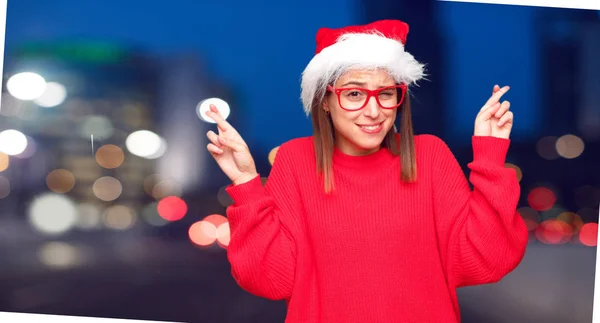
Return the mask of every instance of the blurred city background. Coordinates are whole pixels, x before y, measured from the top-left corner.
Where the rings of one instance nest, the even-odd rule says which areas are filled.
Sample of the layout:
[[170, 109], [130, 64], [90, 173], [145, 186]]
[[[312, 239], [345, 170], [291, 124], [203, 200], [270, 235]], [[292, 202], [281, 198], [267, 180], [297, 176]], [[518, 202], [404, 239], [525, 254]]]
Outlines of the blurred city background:
[[519, 210], [530, 228], [530, 244], [523, 263], [500, 283], [458, 290], [464, 322], [591, 322], [600, 191], [598, 165], [600, 129], [600, 15], [593, 11], [445, 2], [396, 0], [212, 1], [83, 1], [65, 0], [48, 2], [20, 0], [8, 2], [0, 124], [0, 311], [192, 322], [284, 322], [285, 303], [265, 300], [246, 293], [235, 284], [225, 255], [230, 235], [225, 210], [231, 201], [223, 189], [229, 182], [206, 151], [206, 132], [215, 126], [198, 118], [197, 103], [209, 97], [223, 98], [231, 105], [228, 120], [239, 130], [251, 148], [262, 177], [267, 177], [278, 146], [291, 138], [311, 135], [311, 124], [300, 105], [300, 74], [314, 53], [314, 37], [318, 28], [366, 23], [379, 19], [402, 19], [411, 25], [406, 49], [427, 65], [429, 80], [413, 90], [415, 132], [436, 134], [447, 142], [466, 171], [472, 156], [470, 142], [474, 118], [496, 84], [512, 86], [507, 97], [516, 118], [507, 165], [517, 170], [522, 188]]

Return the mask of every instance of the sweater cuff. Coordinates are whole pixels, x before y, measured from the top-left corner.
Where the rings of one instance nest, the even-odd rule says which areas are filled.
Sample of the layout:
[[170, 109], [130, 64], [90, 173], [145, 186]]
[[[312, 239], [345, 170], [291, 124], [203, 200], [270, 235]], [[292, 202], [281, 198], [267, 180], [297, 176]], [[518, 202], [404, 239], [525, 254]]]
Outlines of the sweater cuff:
[[225, 190], [230, 196], [234, 202], [234, 205], [238, 206], [253, 202], [265, 196], [265, 193], [260, 176], [258, 175], [246, 183], [235, 185], [231, 184], [227, 186]]
[[480, 161], [499, 166], [505, 166], [506, 158], [510, 144], [510, 139], [499, 138], [490, 136], [472, 136], [473, 160], [475, 162]]

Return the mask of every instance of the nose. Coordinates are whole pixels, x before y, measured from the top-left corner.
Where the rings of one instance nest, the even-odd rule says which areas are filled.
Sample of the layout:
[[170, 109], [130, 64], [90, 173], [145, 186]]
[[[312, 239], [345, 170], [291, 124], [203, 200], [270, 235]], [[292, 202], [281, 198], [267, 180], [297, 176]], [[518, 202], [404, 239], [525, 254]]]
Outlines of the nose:
[[363, 111], [364, 115], [373, 119], [377, 118], [381, 112], [381, 108], [378, 103], [375, 97], [370, 97], [366, 105], [363, 109]]

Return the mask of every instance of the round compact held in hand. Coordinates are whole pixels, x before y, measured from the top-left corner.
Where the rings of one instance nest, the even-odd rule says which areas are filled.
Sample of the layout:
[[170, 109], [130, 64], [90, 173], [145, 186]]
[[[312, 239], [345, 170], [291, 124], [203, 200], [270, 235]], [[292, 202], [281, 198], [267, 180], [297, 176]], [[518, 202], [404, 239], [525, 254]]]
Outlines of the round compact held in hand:
[[214, 120], [206, 115], [206, 112], [210, 110], [210, 105], [213, 104], [218, 110], [223, 119], [227, 119], [230, 114], [230, 109], [229, 104], [225, 101], [219, 98], [210, 98], [202, 101], [198, 104], [196, 108], [196, 112], [199, 118], [204, 121], [210, 123], [216, 123]]

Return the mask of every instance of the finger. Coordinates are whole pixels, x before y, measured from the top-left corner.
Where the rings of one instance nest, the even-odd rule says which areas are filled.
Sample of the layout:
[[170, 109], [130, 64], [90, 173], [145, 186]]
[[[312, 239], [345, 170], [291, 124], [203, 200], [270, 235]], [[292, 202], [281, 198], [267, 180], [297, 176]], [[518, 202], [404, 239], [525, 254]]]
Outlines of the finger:
[[476, 119], [479, 121], [486, 121], [488, 120], [497, 112], [501, 105], [499, 104], [501, 103], [497, 103], [492, 106], [486, 109], [487, 110], [480, 111], [480, 112]]
[[212, 154], [210, 155], [216, 156], [214, 155], [219, 155], [223, 154], [224, 151], [222, 149], [211, 143], [210, 142], [207, 146], [207, 150]]
[[501, 127], [506, 124], [511, 124], [513, 121], [513, 115], [512, 111], [508, 111], [501, 117], [498, 123], [498, 126]]
[[488, 100], [482, 108], [483, 111], [485, 108], [493, 105], [500, 100], [500, 98], [511, 88], [508, 86], [504, 86], [498, 91], [493, 94]]
[[247, 149], [246, 145], [230, 139], [227, 139], [222, 136], [218, 136], [219, 143], [223, 146], [224, 146], [229, 148], [235, 152], [242, 152], [246, 150], [248, 150]]
[[229, 131], [234, 130], [232, 126], [222, 117], [215, 106], [211, 104], [209, 107], [209, 111], [206, 112], [206, 115], [213, 119], [217, 124], [221, 131]]
[[211, 143], [220, 148], [221, 146], [221, 145], [218, 139], [218, 135], [214, 132], [213, 131], [209, 131], [207, 134], [208, 139], [212, 142]]
[[500, 86], [496, 84], [493, 88], [493, 90], [492, 94], [493, 94], [500, 90]]
[[494, 115], [494, 117], [499, 118], [501, 117], [509, 110], [510, 106], [510, 102], [508, 101], [504, 101], [501, 105], [497, 112]]

